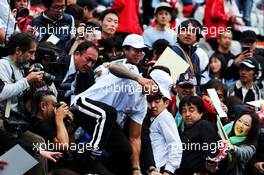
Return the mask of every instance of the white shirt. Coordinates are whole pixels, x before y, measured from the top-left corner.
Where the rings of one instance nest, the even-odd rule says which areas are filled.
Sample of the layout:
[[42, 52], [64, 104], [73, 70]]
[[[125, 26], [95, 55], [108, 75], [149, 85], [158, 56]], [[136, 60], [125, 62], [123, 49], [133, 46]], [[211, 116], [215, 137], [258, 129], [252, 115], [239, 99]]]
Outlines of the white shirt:
[[[2, 19], [2, 29], [3, 27], [5, 31], [7, 27], [7, 36], [9, 37], [13, 34], [15, 26], [16, 21], [14, 17], [11, 12], [10, 7], [7, 1], [8, 0], [1, 0], [0, 3], [0, 19]], [[20, 31], [18, 27], [16, 27], [16, 31], [18, 32]]]
[[209, 63], [209, 58], [207, 54], [206, 53], [202, 48], [198, 47], [196, 51], [195, 52], [199, 58], [200, 60], [200, 69], [201, 71], [205, 70], [205, 69]]
[[154, 158], [157, 168], [161, 168], [161, 167], [165, 166], [165, 170], [170, 170], [168, 171], [174, 172], [180, 166], [182, 155], [182, 143], [179, 136], [177, 127], [174, 119], [171, 113], [169, 113], [166, 109], [157, 116], [153, 121], [150, 126], [150, 135], [151, 143], [153, 151]]
[[[72, 100], [71, 104], [75, 104], [79, 97], [86, 97], [92, 100], [99, 101], [107, 104], [113, 107], [117, 110], [117, 122], [122, 128], [126, 120], [126, 115], [128, 115], [133, 121], [137, 123], [142, 124], [147, 111], [147, 103], [145, 95], [142, 94], [142, 89], [140, 85], [136, 81], [128, 79], [119, 78], [114, 75], [109, 73], [96, 82], [93, 86], [78, 95]], [[138, 68], [134, 65], [129, 64], [125, 64], [126, 68], [130, 71], [138, 75], [139, 75]]]

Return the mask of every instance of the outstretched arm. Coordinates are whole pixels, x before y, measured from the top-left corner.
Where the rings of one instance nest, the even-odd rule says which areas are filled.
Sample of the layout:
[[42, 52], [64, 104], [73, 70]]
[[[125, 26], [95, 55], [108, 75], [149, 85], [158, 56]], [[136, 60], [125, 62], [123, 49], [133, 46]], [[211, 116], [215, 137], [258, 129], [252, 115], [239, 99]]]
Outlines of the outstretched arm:
[[136, 81], [143, 87], [144, 91], [149, 93], [153, 93], [154, 90], [156, 90], [155, 87], [156, 85], [154, 81], [153, 80], [142, 77], [141, 76], [129, 71], [124, 65], [120, 64], [111, 64], [109, 67], [109, 71], [116, 76], [121, 78], [125, 78], [130, 79]]

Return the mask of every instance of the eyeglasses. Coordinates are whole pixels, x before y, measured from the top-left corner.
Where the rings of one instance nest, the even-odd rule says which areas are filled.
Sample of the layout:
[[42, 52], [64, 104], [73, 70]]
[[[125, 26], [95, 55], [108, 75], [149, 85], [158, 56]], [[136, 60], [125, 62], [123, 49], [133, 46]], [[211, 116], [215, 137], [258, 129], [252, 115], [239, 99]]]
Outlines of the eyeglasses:
[[139, 49], [131, 47], [131, 48], [135, 53], [139, 54], [143, 54], [144, 53], [144, 49]]

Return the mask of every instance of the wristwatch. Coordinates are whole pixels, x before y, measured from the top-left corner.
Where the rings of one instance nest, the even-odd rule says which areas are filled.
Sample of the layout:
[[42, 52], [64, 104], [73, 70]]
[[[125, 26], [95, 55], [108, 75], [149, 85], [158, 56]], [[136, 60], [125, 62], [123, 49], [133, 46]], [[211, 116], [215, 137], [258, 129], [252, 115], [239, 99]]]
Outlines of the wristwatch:
[[132, 168], [132, 172], [133, 171], [141, 170], [140, 167], [141, 166], [133, 166]]

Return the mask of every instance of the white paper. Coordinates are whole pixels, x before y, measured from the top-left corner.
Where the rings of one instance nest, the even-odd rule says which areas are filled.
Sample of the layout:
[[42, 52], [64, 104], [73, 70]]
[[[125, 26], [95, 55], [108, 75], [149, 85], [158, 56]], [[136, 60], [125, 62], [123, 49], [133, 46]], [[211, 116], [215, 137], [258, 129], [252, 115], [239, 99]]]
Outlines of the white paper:
[[259, 107], [260, 107], [261, 103], [262, 104], [264, 105], [264, 100], [258, 100], [254, 101], [246, 102], [248, 104], [252, 106]]
[[208, 95], [209, 95], [214, 106], [220, 118], [228, 117], [227, 116], [227, 115], [223, 110], [221, 106], [221, 102], [215, 90], [216, 89], [207, 89]]
[[169, 68], [173, 82], [176, 83], [176, 80], [179, 75], [183, 73], [188, 69], [189, 65], [185, 60], [184, 60], [176, 53], [169, 47], [167, 47], [163, 53], [161, 55], [155, 64], [155, 66], [157, 65], [161, 65], [166, 67]]
[[25, 173], [37, 164], [38, 162], [28, 153], [19, 145], [16, 145], [0, 157], [8, 163], [6, 166], [5, 165], [3, 170], [0, 170], [0, 175], [22, 175]]
[[59, 41], [60, 39], [56, 36], [52, 34], [53, 35], [49, 35], [51, 36], [45, 41], [53, 43], [55, 46]]

